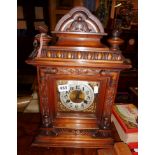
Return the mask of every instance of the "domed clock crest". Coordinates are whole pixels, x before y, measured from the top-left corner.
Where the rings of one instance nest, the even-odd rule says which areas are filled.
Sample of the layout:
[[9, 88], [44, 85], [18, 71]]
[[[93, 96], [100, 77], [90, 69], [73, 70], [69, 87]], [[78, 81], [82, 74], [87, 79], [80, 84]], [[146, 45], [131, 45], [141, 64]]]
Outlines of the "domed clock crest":
[[111, 109], [114, 102], [120, 70], [132, 67], [128, 64], [127, 64], [119, 49], [119, 45], [123, 42], [118, 36], [118, 31], [113, 32], [114, 36], [107, 41], [111, 44], [110, 48], [102, 44], [100, 40], [105, 34], [104, 29], [100, 21], [85, 8], [83, 7], [75, 7], [67, 14], [60, 19], [56, 26], [55, 31], [50, 32], [58, 38], [54, 45], [51, 45], [52, 37], [47, 34], [47, 27], [40, 27], [40, 34], [35, 36], [35, 48], [29, 58], [26, 62], [37, 67], [37, 73], [39, 89], [40, 103], [40, 109], [42, 117], [42, 126], [39, 134], [35, 139], [32, 146], [53, 147], [62, 147], [85, 148], [105, 148], [112, 145], [113, 141], [111, 127]]

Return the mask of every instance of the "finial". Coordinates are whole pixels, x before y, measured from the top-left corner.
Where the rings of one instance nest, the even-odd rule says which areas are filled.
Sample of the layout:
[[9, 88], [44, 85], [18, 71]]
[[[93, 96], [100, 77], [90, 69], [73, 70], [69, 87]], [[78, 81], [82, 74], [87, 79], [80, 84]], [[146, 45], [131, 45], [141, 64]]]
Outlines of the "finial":
[[35, 37], [35, 40], [36, 38], [38, 42], [41, 42], [42, 40], [43, 44], [44, 45], [48, 45], [48, 44], [52, 39], [52, 37], [47, 34], [48, 32], [48, 27], [45, 25], [41, 25], [37, 27], [39, 28], [38, 29], [40, 33], [41, 34], [37, 34]]
[[112, 34], [112, 38], [108, 39], [109, 44], [110, 42], [111, 48], [109, 49], [116, 51], [118, 50], [119, 52], [119, 45], [123, 43], [125, 41], [119, 38], [119, 37], [121, 33], [121, 31], [116, 29], [117, 30], [113, 30]]

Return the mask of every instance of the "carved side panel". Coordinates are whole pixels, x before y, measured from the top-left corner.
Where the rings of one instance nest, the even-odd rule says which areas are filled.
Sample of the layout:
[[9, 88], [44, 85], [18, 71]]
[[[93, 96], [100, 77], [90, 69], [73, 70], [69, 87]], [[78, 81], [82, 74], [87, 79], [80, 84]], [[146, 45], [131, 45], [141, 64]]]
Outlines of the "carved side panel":
[[50, 127], [51, 125], [50, 113], [49, 109], [48, 100], [48, 91], [47, 82], [48, 78], [47, 74], [45, 74], [43, 70], [40, 70], [39, 80], [40, 84], [40, 101], [41, 105], [42, 109], [41, 107], [42, 113], [42, 119], [43, 123], [42, 121], [44, 127]]
[[[110, 79], [107, 90], [106, 89], [106, 94], [104, 106], [104, 113], [102, 114], [101, 123], [101, 127], [104, 129], [109, 129], [111, 124], [111, 112], [113, 103], [114, 103], [116, 92], [118, 81], [119, 71], [115, 71], [117, 72], [110, 72], [108, 73], [110, 77]], [[102, 75], [106, 74], [103, 72], [102, 71]], [[107, 72], [105, 73], [107, 74]]]
[[[48, 71], [47, 73], [48, 67], [47, 69], [45, 68], [39, 68], [38, 71], [39, 88], [40, 98], [40, 102], [42, 117], [42, 122], [44, 130], [41, 130], [41, 133], [48, 136], [48, 135], [53, 136], [57, 136], [58, 134], [53, 126], [52, 122], [53, 120], [50, 107], [49, 104], [49, 99], [48, 92], [49, 92], [48, 88], [49, 76]], [[56, 72], [55, 68], [54, 70], [50, 69], [50, 70], [54, 75]]]

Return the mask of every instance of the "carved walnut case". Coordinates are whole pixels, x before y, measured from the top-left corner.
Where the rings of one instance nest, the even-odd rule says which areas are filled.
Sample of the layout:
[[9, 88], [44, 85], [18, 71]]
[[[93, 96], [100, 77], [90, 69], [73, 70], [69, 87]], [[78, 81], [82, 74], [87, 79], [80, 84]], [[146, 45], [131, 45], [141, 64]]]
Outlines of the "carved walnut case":
[[35, 36], [34, 45], [34, 49], [27, 63], [37, 66], [40, 102], [40, 108], [42, 116], [42, 126], [40, 130], [40, 133], [36, 138], [33, 144], [34, 146], [53, 147], [64, 147], [87, 148], [103, 148], [110, 147], [113, 143], [111, 128], [111, 109], [114, 102], [118, 81], [120, 70], [131, 67], [131, 66], [125, 63], [125, 60], [119, 49], [119, 45], [123, 42], [117, 35], [117, 31], [114, 32], [114, 37], [107, 41], [111, 44], [110, 48], [102, 44], [100, 40], [105, 34], [104, 29], [100, 21], [85, 8], [83, 7], [77, 7], [72, 9], [69, 13], [62, 17], [56, 26], [55, 31], [51, 34], [58, 38], [54, 45], [49, 44], [53, 41], [53, 37], [47, 34], [47, 27], [40, 27], [40, 31], [41, 33]]

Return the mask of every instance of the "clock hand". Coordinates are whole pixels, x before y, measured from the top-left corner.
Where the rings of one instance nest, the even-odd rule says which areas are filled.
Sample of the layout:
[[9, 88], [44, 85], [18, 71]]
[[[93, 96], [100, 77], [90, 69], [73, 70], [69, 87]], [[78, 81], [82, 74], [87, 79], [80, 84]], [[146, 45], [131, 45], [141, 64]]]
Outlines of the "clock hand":
[[76, 97], [76, 99], [80, 99], [80, 91], [78, 91]]

